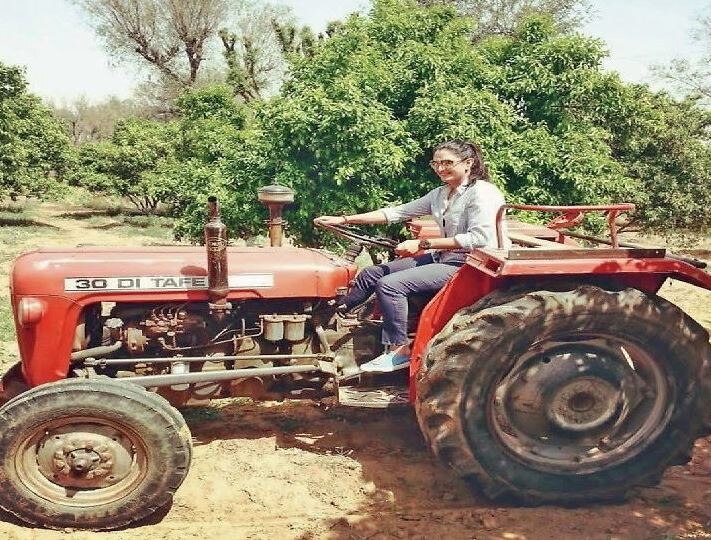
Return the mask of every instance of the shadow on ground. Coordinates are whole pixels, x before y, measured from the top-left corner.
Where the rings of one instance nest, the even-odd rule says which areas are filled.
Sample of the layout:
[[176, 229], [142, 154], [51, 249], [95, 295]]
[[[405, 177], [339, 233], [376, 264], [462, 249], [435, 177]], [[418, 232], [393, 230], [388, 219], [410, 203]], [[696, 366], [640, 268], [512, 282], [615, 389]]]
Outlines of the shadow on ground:
[[91, 210], [80, 210], [70, 211], [58, 214], [57, 217], [60, 218], [77, 220], [81, 221], [95, 217], [105, 217], [128, 216], [139, 215], [139, 213], [120, 208], [107, 208], [109, 209]]
[[264, 407], [259, 404], [229, 405], [219, 409], [201, 408], [184, 410], [197, 446], [217, 440], [274, 438], [278, 449], [297, 449], [326, 456], [346, 456], [357, 462], [364, 486], [365, 500], [356, 510], [344, 512], [342, 516], [322, 523], [300, 537], [305, 540], [318, 536], [325, 527], [329, 532], [327, 537], [341, 540], [399, 538], [507, 538], [511, 539], [564, 538], [655, 538], [703, 530], [711, 517], [701, 510], [699, 502], [668, 481], [658, 488], [645, 489], [625, 504], [598, 504], [572, 508], [544, 506], [534, 508], [517, 506], [514, 502], [490, 502], [476, 487], [457, 478], [453, 472], [435, 460], [426, 448], [412, 409], [389, 410], [337, 408], [325, 408], [309, 403], [290, 402], [280, 406]]
[[0, 219], [0, 226], [15, 227], [41, 227], [53, 229], [58, 229], [58, 227], [47, 223], [34, 220], [34, 219], [17, 216], [2, 216]]

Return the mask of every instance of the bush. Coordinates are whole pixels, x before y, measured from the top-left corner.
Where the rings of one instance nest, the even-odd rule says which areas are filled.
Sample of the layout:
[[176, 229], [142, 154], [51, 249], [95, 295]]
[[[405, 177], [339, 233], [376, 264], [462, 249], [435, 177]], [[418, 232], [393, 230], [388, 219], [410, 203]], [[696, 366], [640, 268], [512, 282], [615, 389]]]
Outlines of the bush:
[[14, 199], [20, 196], [31, 196], [42, 197], [56, 191], [58, 182], [72, 163], [74, 156], [69, 140], [62, 128], [61, 124], [47, 107], [43, 105], [39, 98], [28, 93], [24, 74], [20, 68], [8, 66], [0, 62], [0, 200], [8, 196]]

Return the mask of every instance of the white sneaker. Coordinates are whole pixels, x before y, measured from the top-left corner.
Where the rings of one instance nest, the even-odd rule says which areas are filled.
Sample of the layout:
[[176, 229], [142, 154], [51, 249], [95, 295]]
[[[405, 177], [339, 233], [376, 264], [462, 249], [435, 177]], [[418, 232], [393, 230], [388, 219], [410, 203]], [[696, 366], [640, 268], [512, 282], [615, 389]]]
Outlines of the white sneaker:
[[410, 363], [410, 358], [408, 356], [394, 352], [388, 352], [382, 354], [374, 359], [360, 366], [361, 371], [366, 372], [373, 372], [380, 373], [391, 372], [409, 367]]

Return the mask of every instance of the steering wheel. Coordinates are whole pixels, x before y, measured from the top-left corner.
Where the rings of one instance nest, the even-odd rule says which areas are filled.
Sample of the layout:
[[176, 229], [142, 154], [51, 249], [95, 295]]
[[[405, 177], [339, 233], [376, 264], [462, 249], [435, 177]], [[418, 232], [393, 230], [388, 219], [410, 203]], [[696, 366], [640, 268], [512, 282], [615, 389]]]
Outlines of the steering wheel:
[[321, 223], [316, 223], [315, 225], [331, 232], [336, 235], [361, 244], [388, 250], [392, 251], [398, 245], [398, 241], [388, 238], [371, 236], [364, 233], [358, 229], [351, 226], [341, 225], [329, 225]]

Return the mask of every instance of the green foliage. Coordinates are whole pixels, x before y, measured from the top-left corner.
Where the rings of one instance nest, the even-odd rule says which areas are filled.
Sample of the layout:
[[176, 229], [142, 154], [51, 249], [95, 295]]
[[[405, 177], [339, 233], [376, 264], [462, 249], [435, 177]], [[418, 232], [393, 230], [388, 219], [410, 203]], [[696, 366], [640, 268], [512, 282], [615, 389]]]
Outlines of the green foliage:
[[177, 157], [183, 160], [197, 159], [204, 163], [213, 163], [221, 159], [240, 143], [240, 134], [247, 121], [247, 110], [245, 106], [236, 102], [228, 88], [223, 85], [194, 91], [185, 92], [178, 100], [177, 105], [182, 119], [177, 124], [177, 132], [179, 136], [175, 143]]
[[698, 107], [695, 100], [676, 101], [664, 95], [653, 94], [643, 87], [631, 87], [629, 91], [630, 105], [626, 120], [618, 123], [612, 146], [616, 157], [629, 176], [636, 179], [641, 187], [633, 198], [638, 208], [634, 223], [644, 227], [668, 232], [674, 229], [708, 231], [711, 221], [711, 111]]
[[168, 201], [173, 193], [173, 186], [157, 174], [158, 167], [174, 155], [174, 147], [177, 130], [174, 124], [135, 119], [128, 119], [118, 124], [110, 141], [85, 144], [80, 148], [78, 160], [80, 165], [74, 177], [73, 182], [94, 191], [104, 192], [126, 197], [142, 211], [149, 213], [155, 211], [159, 203]]
[[[245, 144], [245, 133], [249, 114], [246, 106], [237, 102], [227, 87], [217, 86], [187, 93], [177, 102], [182, 116], [178, 123], [178, 135], [175, 159], [164, 163], [159, 172], [173, 188], [171, 201], [177, 215], [175, 234], [179, 237], [201, 238], [205, 218], [205, 212], [207, 197], [215, 194], [222, 202], [228, 195], [223, 172], [227, 164]], [[250, 217], [236, 213], [225, 217], [236, 230], [240, 230], [238, 224]]]
[[242, 104], [233, 97], [234, 89], [221, 86], [190, 91], [178, 100], [179, 118], [170, 123], [132, 121], [121, 124], [110, 142], [83, 146], [79, 158], [84, 170], [80, 180], [86, 185], [128, 196], [148, 195], [171, 205], [176, 215], [176, 236], [200, 238], [208, 194], [220, 197], [224, 219], [234, 235], [249, 236], [264, 232], [266, 211], [256, 199], [257, 188], [277, 181], [296, 189], [296, 202], [287, 212], [289, 233], [310, 246], [328, 241], [313, 229], [312, 218], [321, 214], [357, 213], [419, 197], [440, 183], [426, 165], [434, 145], [451, 138], [468, 138], [481, 143], [494, 181], [512, 202], [534, 204], [595, 204], [630, 201], [638, 205], [635, 223], [660, 229], [672, 226], [698, 229], [708, 225], [710, 204], [708, 114], [691, 101], [680, 103], [644, 87], [627, 85], [600, 68], [606, 50], [598, 40], [559, 31], [549, 17], [528, 17], [507, 37], [493, 37], [471, 44], [474, 21], [441, 4], [423, 8], [411, 0], [377, 0], [369, 17], [353, 15], [306, 52], [295, 49], [296, 35], [284, 34], [290, 48], [291, 75], [278, 96]]
[[[86, 144], [80, 148], [76, 173], [72, 181], [93, 191], [128, 197], [142, 212], [153, 213], [162, 202], [176, 209], [179, 215], [190, 213], [193, 205], [201, 204], [203, 209], [206, 196], [220, 187], [219, 163], [243, 142], [241, 134], [247, 119], [246, 109], [235, 101], [228, 88], [221, 86], [185, 92], [176, 103], [182, 118], [171, 122], [162, 122], [134, 119], [123, 121], [118, 124], [110, 141]], [[178, 232], [181, 236], [185, 231], [178, 221]]]
[[59, 122], [37, 97], [28, 93], [24, 74], [20, 68], [8, 66], [0, 63], [0, 200], [6, 196], [16, 197], [20, 195], [41, 196], [50, 192], [57, 182], [56, 178], [62, 176], [73, 159], [72, 147]]
[[472, 39], [476, 42], [487, 37], [498, 35], [511, 35], [517, 26], [526, 18], [536, 14], [544, 14], [551, 18], [560, 30], [566, 32], [580, 27], [583, 22], [588, 19], [591, 11], [591, 3], [587, 0], [439, 0], [417, 0], [420, 5], [448, 4], [456, 7], [461, 14], [477, 17], [477, 24]]
[[630, 195], [637, 184], [612, 157], [609, 141], [613, 137], [600, 120], [611, 115], [595, 96], [607, 96], [618, 88], [598, 68], [604, 52], [599, 42], [585, 37], [558, 35], [547, 18], [530, 18], [511, 38], [497, 38], [473, 47], [470, 40], [471, 22], [446, 5], [421, 8], [408, 1], [378, 0], [369, 18], [352, 16], [310, 56], [293, 57], [291, 77], [280, 95], [255, 107], [255, 118], [245, 142], [220, 169], [227, 195], [223, 206], [227, 221], [241, 222], [240, 231], [252, 232], [263, 213], [254, 195], [258, 187], [275, 180], [295, 188], [298, 201], [289, 213], [290, 232], [306, 243], [319, 243], [311, 222], [315, 215], [359, 212], [408, 200], [436, 186], [438, 181], [426, 166], [432, 147], [446, 139], [462, 136], [482, 143], [495, 181], [514, 201], [551, 204], [602, 203]]

